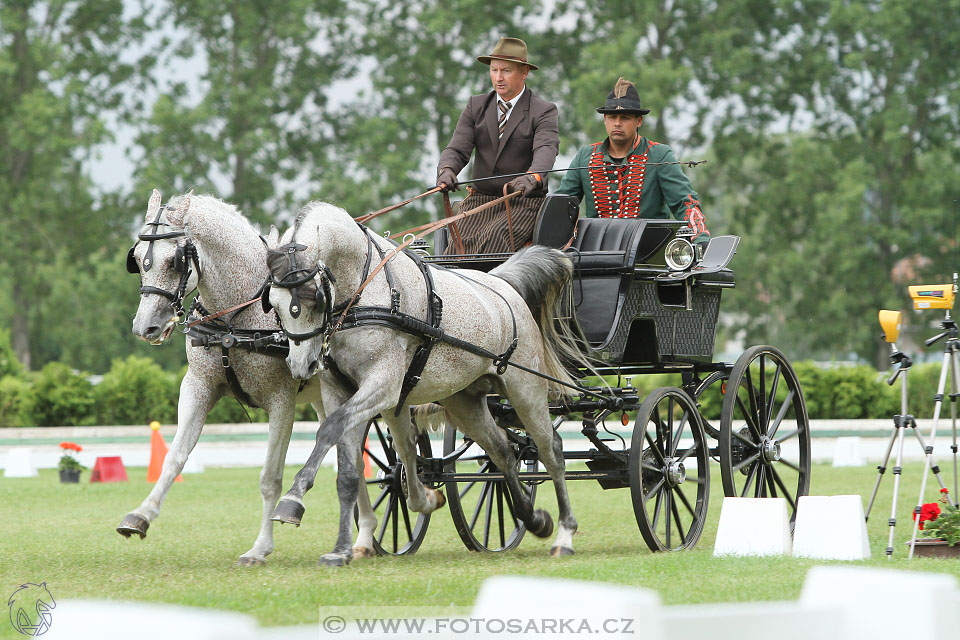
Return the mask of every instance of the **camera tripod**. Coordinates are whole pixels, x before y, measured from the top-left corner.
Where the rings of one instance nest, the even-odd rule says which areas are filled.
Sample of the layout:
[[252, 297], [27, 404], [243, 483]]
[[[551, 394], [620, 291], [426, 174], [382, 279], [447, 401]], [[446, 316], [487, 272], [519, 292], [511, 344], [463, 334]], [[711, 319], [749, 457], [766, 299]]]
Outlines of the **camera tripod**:
[[[894, 426], [882, 461], [878, 468], [878, 474], [865, 515], [868, 520], [895, 444], [897, 448], [896, 461], [893, 468], [894, 484], [891, 511], [888, 523], [890, 528], [886, 553], [888, 559], [892, 559], [896, 517], [906, 428], [911, 430], [928, 460], [928, 469], [932, 458], [932, 446], [928, 446], [917, 429], [914, 416], [908, 413], [908, 374], [913, 361], [895, 345], [898, 336], [901, 314], [897, 312], [884, 310], [880, 312], [880, 322], [884, 329], [883, 339], [891, 344], [890, 362], [897, 368], [887, 381], [887, 385], [893, 385], [899, 376], [901, 384], [900, 391], [901, 400], [900, 413], [894, 416]], [[933, 463], [932, 467], [941, 487], [945, 487], [940, 474], [939, 466]], [[941, 399], [945, 378], [942, 372], [939, 395]], [[957, 376], [954, 374], [954, 391], [956, 392]], [[931, 344], [942, 336], [927, 342]], [[956, 393], [951, 398], [956, 401]]]
[[[952, 319], [949, 308], [941, 325], [941, 333], [925, 341], [925, 346], [930, 346], [945, 338], [943, 359], [934, 406], [933, 420], [929, 439], [931, 444], [925, 447], [925, 466], [918, 501], [914, 509], [914, 522], [908, 559], [912, 558], [919, 528], [920, 517], [929, 471], [934, 471], [942, 490], [947, 488], [940, 476], [940, 469], [933, 459], [933, 444], [935, 440], [943, 402], [947, 373], [951, 374], [951, 385], [950, 404], [952, 428], [953, 477], [954, 485], [952, 493], [948, 493], [952, 506], [957, 509], [958, 481], [957, 405], [957, 401], [960, 396], [957, 389], [960, 382], [960, 363], [958, 359], [960, 352], [960, 341], [957, 323]], [[956, 287], [956, 273], [953, 280]]]

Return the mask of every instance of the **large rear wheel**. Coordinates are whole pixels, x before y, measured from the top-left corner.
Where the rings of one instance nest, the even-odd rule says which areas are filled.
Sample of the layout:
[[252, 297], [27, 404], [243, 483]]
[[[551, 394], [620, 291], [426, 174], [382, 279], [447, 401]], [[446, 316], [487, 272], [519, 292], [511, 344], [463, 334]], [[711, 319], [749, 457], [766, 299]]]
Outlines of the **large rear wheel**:
[[752, 347], [743, 353], [735, 364], [727, 381], [721, 417], [719, 442], [721, 473], [725, 495], [744, 497], [781, 497], [786, 499], [791, 511], [791, 523], [795, 520], [798, 499], [809, 492], [811, 459], [809, 422], [802, 393], [797, 376], [786, 357], [774, 347], [761, 345]]
[[697, 406], [687, 393], [678, 388], [664, 387], [652, 391], [639, 408], [632, 437], [629, 464], [630, 487], [635, 515], [643, 539], [652, 551], [674, 551], [694, 547], [702, 532], [709, 503], [709, 450]]
[[[461, 540], [468, 549], [480, 552], [500, 552], [512, 549], [519, 545], [526, 531], [525, 525], [516, 518], [512, 499], [498, 468], [478, 444], [451, 426], [446, 426], [444, 438], [444, 459], [456, 453], [444, 467], [444, 472], [456, 474], [457, 480], [445, 482], [448, 507]], [[536, 471], [538, 467], [536, 450], [525, 433], [506, 429], [519, 471]], [[521, 483], [531, 503], [535, 500], [536, 482]]]

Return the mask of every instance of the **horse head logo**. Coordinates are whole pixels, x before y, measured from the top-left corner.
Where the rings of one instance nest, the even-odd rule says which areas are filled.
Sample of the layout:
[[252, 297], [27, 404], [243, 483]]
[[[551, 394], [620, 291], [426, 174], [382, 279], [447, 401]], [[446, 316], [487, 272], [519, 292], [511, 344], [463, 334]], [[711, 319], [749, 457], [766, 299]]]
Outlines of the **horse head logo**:
[[56, 604], [44, 581], [40, 584], [28, 583], [21, 585], [19, 589], [12, 594], [7, 603], [10, 611], [10, 619], [14, 628], [21, 634], [34, 637], [42, 635], [49, 630], [52, 620], [51, 610], [55, 608]]

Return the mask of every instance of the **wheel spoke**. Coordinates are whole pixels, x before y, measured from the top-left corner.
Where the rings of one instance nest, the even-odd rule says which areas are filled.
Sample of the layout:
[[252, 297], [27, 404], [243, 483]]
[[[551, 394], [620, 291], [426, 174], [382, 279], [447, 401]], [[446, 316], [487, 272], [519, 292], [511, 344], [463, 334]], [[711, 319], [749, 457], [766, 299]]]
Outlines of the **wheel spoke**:
[[[686, 544], [686, 533], [683, 529], [679, 511], [677, 505], [677, 501], [672, 498], [673, 491], [671, 491], [671, 497], [670, 501], [673, 518], [676, 522], [676, 528], [681, 540], [681, 545]], [[674, 491], [676, 491], [675, 487]]]
[[[770, 393], [767, 397], [766, 406], [769, 408], [774, 407], [776, 403], [776, 396], [780, 379], [781, 372], [781, 368], [777, 366], [774, 373], [774, 378], [771, 387]], [[783, 414], [783, 410], [781, 408], [781, 413], [779, 413], [773, 425], [767, 431], [768, 435], [771, 437], [776, 430], [776, 426], [782, 418]]]
[[761, 355], [759, 359], [759, 387], [756, 399], [758, 403], [757, 410], [757, 414], [759, 418], [758, 426], [762, 434], [765, 433], [768, 417], [765, 392], [766, 386], [766, 361], [765, 356]]
[[789, 409], [792, 405], [793, 399], [795, 392], [794, 390], [790, 390], [784, 400], [774, 422], [769, 430], [769, 437], [773, 438], [776, 434], [784, 417]]
[[658, 493], [665, 483], [665, 478], [660, 478], [659, 480], [644, 497], [644, 502], [649, 501], [653, 496], [656, 492], [658, 495], [657, 501], [659, 505], [659, 494]]
[[747, 494], [756, 476], [757, 467], [761, 465], [754, 465], [750, 467], [750, 468], [741, 493], [739, 497], [747, 497]]
[[389, 473], [390, 467], [388, 463], [383, 461], [378, 457], [367, 449], [364, 450], [368, 453], [370, 459], [384, 472]]
[[664, 495], [664, 500], [666, 504], [665, 527], [665, 535], [666, 545], [668, 548], [672, 548], [671, 541], [671, 533], [672, 529], [671, 525], [672, 521], [672, 515], [674, 511], [672, 496], [672, 491], [668, 489]]
[[475, 527], [488, 492], [493, 484], [486, 482], [481, 488], [481, 492], [476, 505], [473, 515], [471, 519], [469, 527], [472, 531]]
[[[743, 414], [744, 420], [752, 434], [753, 434], [756, 441], [760, 441], [760, 431], [758, 426], [756, 423], [756, 414], [750, 413], [744, 404], [738, 393], [736, 400], [737, 405], [741, 410]], [[747, 392], [752, 395], [752, 386]], [[751, 402], [751, 405], [756, 403]]]
[[668, 397], [667, 420], [667, 427], [663, 439], [666, 455], [672, 455], [672, 450], [674, 426], [675, 399], [672, 395]]
[[382, 431], [378, 422], [374, 421], [372, 424], [376, 430], [378, 438], [385, 456], [387, 457], [387, 463], [391, 466], [396, 465], [397, 459], [395, 448], [391, 444], [390, 440]]
[[[462, 491], [458, 493], [459, 498], [462, 500], [468, 491], [469, 491], [475, 486], [478, 481], [474, 480], [470, 481]], [[486, 461], [480, 468], [477, 473], [482, 473], [486, 472], [490, 465], [490, 461]]]
[[788, 502], [793, 510], [796, 511], [796, 504], [794, 499], [782, 480], [779, 474], [773, 466], [771, 466], [770, 471], [774, 481], [780, 488], [783, 494], [783, 496]]
[[680, 500], [684, 505], [695, 521], [696, 519], [696, 513], [694, 509], [685, 495], [682, 490], [678, 486], [675, 490]]
[[745, 466], [757, 460], [761, 455], [759, 451], [758, 452], [740, 462], [732, 467], [732, 471], [739, 471]]
[[391, 487], [388, 486], [384, 488], [376, 500], [372, 505], [372, 510], [376, 510], [379, 507], [383, 500], [391, 494]]
[[762, 497], [766, 497], [766, 482], [765, 465], [761, 464], [757, 465], [758, 471], [758, 479], [755, 488], [755, 497], [759, 498]]
[[492, 515], [492, 508], [494, 500], [494, 495], [499, 487], [499, 483], [493, 483], [492, 486], [493, 490], [488, 492], [485, 513], [485, 521], [483, 543], [484, 546], [489, 548], [489, 544], [490, 530], [492, 522], [491, 513]]
[[666, 464], [664, 453], [656, 446], [656, 444], [651, 437], [648, 431], [644, 431], [645, 438], [648, 443], [650, 448], [654, 454], [660, 464], [665, 468]]
[[689, 413], [684, 411], [677, 429], [672, 443], [671, 444], [669, 455], [674, 456], [676, 455], [676, 451], [679, 446], [680, 441], [684, 432], [684, 428], [687, 424]]
[[400, 509], [404, 522], [408, 540], [413, 540], [414, 538], [410, 520], [410, 516], [408, 508], [406, 504], [406, 500], [400, 497], [398, 501]]
[[677, 458], [677, 462], [682, 462], [693, 453], [699, 450], [699, 444], [695, 443], [687, 449]]
[[[656, 497], [654, 510], [654, 514], [651, 527], [654, 532], [658, 529], [659, 520], [662, 506], [663, 496], [662, 492], [658, 491]], [[660, 485], [662, 486], [663, 482], [661, 481]]]
[[503, 498], [504, 490], [503, 486], [498, 483], [497, 490], [497, 511], [500, 546], [503, 547], [506, 545], [506, 541], [504, 527], [504, 521]]
[[382, 542], [383, 539], [386, 532], [386, 528], [393, 512], [393, 508], [395, 499], [395, 495], [391, 492], [389, 501], [388, 501], [381, 524], [379, 532], [377, 536], [377, 540]]
[[800, 473], [804, 473], [802, 469], [795, 463], [783, 458], [781, 458], [778, 462]]
[[792, 431], [788, 432], [785, 436], [777, 439], [778, 442], [782, 443], [798, 435], [802, 432], [802, 429], [798, 427]]
[[[399, 547], [399, 538], [398, 534], [399, 520], [399, 516], [396, 512], [400, 509], [395, 508], [394, 512], [391, 518], [392, 527], [392, 535], [393, 549], [395, 554]], [[401, 502], [398, 496], [395, 495], [394, 501], [397, 505]]]

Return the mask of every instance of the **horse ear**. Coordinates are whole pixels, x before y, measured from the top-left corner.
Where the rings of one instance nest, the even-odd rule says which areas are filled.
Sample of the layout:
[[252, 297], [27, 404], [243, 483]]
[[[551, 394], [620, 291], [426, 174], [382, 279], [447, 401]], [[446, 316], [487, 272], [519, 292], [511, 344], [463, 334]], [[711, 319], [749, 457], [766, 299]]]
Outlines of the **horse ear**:
[[177, 205], [176, 209], [167, 209], [167, 219], [170, 224], [177, 227], [181, 227], [184, 226], [184, 220], [186, 212], [190, 209], [192, 191], [183, 195]]
[[272, 224], [268, 233], [264, 236], [264, 240], [268, 249], [275, 249], [279, 241], [279, 237], [280, 235], [278, 229]]
[[155, 220], [157, 214], [161, 203], [161, 194], [157, 189], [153, 189], [152, 193], [148, 201], [148, 206], [145, 218], [146, 222], [151, 222]]

